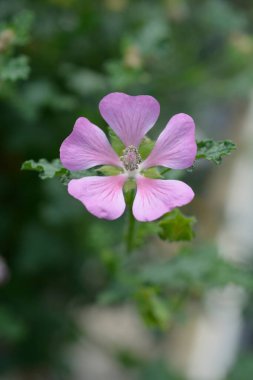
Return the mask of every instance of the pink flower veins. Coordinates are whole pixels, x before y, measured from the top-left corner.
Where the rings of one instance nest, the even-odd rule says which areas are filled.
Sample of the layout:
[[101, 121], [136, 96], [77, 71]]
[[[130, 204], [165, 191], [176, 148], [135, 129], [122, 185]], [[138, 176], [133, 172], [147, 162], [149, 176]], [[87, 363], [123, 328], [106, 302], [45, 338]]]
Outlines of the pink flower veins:
[[88, 211], [97, 217], [112, 220], [119, 218], [123, 213], [126, 207], [123, 192], [123, 187], [128, 178], [134, 178], [137, 186], [136, 196], [133, 205], [133, 214], [138, 221], [152, 221], [159, 218], [176, 207], [182, 206], [190, 202], [194, 196], [192, 189], [182, 181], [174, 180], [152, 179], [142, 175], [143, 170], [156, 166], [162, 166], [174, 169], [184, 169], [192, 166], [196, 155], [195, 126], [193, 119], [188, 115], [181, 113], [172, 117], [158, 138], [153, 149], [148, 157], [142, 163], [138, 150], [141, 141], [158, 119], [160, 108], [159, 104], [153, 97], [144, 95], [138, 96], [132, 96], [122, 93], [111, 93], [104, 97], [99, 105], [101, 115], [122, 141], [126, 147], [121, 158], [116, 154], [103, 131], [87, 119], [82, 117], [76, 121], [73, 131], [63, 142], [60, 149], [60, 156], [63, 166], [71, 171], [87, 169], [99, 165], [112, 165], [121, 169], [122, 174], [114, 176], [92, 176], [79, 179], [74, 179], [69, 182], [68, 189], [69, 194], [81, 201]]

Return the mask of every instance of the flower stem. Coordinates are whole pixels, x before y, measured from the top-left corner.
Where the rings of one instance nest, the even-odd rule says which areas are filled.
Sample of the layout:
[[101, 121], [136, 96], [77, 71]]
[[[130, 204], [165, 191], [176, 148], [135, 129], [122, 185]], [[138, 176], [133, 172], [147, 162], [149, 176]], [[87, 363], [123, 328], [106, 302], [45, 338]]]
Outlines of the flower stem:
[[134, 241], [135, 223], [135, 219], [132, 212], [132, 208], [134, 197], [134, 190], [131, 190], [131, 193], [129, 197], [128, 208], [128, 222], [126, 238], [126, 247], [127, 253], [131, 253], [132, 249], [133, 250], [134, 245]]

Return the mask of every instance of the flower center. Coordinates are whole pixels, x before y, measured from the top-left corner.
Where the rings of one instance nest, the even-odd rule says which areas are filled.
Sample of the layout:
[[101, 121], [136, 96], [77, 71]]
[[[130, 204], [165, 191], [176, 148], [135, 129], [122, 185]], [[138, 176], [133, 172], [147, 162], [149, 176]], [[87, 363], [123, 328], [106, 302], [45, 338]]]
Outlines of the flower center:
[[127, 171], [133, 171], [137, 169], [138, 169], [139, 165], [142, 161], [142, 160], [137, 148], [135, 146], [131, 145], [129, 146], [123, 150], [123, 154], [120, 158], [123, 163], [124, 167]]

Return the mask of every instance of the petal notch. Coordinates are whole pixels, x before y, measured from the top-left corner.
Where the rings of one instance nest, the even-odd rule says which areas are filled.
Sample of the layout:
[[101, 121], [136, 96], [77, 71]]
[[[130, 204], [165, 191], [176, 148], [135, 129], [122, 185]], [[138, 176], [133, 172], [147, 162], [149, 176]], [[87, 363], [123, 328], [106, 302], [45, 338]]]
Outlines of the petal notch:
[[60, 158], [64, 167], [70, 170], [84, 170], [99, 165], [110, 165], [122, 167], [122, 164], [119, 158], [111, 146], [104, 132], [99, 128], [84, 117], [81, 117], [77, 119], [72, 132], [63, 142], [60, 148]]
[[101, 115], [122, 141], [126, 147], [132, 145], [138, 147], [145, 134], [151, 129], [157, 120], [160, 112], [160, 106], [156, 99], [151, 96], [146, 95], [132, 96], [122, 93], [111, 93], [102, 99], [99, 105]]

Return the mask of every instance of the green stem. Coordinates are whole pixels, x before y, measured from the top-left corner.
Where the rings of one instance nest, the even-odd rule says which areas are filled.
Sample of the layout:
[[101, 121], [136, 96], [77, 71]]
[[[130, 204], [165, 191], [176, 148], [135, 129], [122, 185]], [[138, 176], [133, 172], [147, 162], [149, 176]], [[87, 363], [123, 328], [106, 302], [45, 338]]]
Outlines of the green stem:
[[132, 212], [132, 208], [134, 197], [134, 190], [131, 191], [131, 196], [129, 197], [128, 208], [128, 224], [126, 238], [126, 249], [129, 254], [133, 249], [134, 238], [135, 226], [135, 219]]

